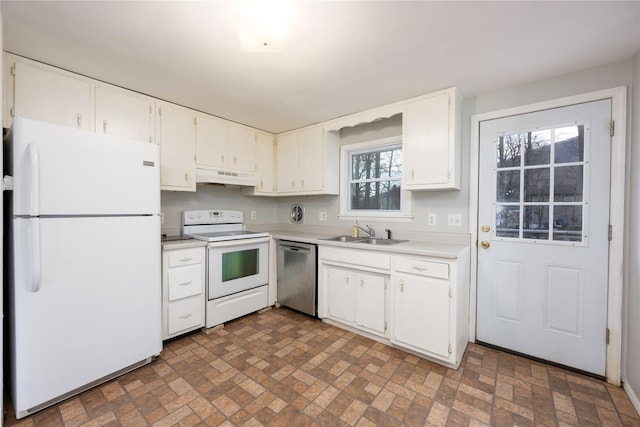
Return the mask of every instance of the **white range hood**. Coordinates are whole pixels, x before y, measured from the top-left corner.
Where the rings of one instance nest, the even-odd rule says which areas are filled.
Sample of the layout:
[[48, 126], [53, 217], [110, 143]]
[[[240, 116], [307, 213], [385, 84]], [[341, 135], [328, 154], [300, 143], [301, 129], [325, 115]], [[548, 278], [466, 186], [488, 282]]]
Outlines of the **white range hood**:
[[232, 172], [226, 171], [199, 168], [196, 171], [196, 183], [222, 184], [226, 185], [245, 186], [256, 186], [256, 177], [255, 173]]

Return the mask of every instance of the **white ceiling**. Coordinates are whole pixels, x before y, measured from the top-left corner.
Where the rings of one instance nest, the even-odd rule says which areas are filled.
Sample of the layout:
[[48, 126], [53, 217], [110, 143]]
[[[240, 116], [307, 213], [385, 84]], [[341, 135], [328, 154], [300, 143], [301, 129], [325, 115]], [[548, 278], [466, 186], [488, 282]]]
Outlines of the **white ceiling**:
[[230, 17], [230, 1], [102, 1], [1, 1], [5, 50], [241, 123], [277, 133], [398, 101], [455, 85], [465, 97], [631, 58], [640, 48], [640, 2], [536, 1], [532, 2], [322, 1], [298, 1], [295, 5], [293, 27], [287, 53], [244, 52]]

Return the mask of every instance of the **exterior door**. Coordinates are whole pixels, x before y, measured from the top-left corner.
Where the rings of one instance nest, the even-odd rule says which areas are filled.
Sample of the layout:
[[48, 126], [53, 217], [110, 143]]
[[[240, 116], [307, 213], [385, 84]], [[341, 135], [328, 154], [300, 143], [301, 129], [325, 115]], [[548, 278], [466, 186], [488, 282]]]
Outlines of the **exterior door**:
[[603, 100], [482, 122], [480, 126], [478, 245], [477, 340], [599, 375], [605, 375], [609, 241], [610, 141], [611, 99]]

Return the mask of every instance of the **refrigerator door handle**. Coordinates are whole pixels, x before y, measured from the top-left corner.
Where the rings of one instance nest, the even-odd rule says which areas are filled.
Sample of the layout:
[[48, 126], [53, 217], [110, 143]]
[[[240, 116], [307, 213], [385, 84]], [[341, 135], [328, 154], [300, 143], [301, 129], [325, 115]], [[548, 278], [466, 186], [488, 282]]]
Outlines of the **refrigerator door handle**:
[[30, 184], [30, 188], [31, 216], [39, 216], [39, 189], [40, 179], [39, 175], [40, 169], [40, 158], [38, 148], [35, 143], [30, 143], [28, 146], [29, 164], [30, 172], [29, 170]]
[[31, 248], [30, 248], [32, 264], [31, 273], [31, 286], [30, 290], [33, 294], [39, 292], [41, 281], [41, 259], [40, 223], [40, 219], [30, 219], [30, 234]]

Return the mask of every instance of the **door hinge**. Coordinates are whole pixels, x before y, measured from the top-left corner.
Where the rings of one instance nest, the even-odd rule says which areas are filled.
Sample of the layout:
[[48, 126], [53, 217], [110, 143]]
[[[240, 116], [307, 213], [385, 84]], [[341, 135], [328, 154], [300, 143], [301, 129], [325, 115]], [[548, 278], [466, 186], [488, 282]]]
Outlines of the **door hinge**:
[[610, 136], [613, 137], [615, 133], [615, 122], [616, 121], [612, 120], [610, 122]]
[[606, 328], [606, 344], [608, 345], [610, 342], [610, 329], [608, 328]]
[[451, 354], [452, 352], [452, 346], [450, 343], [448, 346], [448, 353]]
[[612, 226], [610, 223], [608, 226], [608, 240], [611, 241], [612, 241]]

